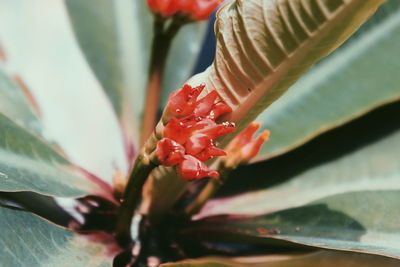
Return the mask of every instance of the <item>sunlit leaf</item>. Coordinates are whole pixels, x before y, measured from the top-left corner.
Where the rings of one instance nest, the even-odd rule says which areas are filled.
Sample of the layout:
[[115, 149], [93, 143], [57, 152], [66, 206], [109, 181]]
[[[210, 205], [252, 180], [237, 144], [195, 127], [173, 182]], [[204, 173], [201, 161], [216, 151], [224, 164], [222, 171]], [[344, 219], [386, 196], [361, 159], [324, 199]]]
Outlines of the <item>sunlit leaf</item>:
[[14, 123], [4, 115], [0, 114], [0, 191], [32, 191], [48, 195], [62, 196], [66, 197], [79, 196], [92, 193], [96, 193], [100, 194], [105, 192], [97, 184], [89, 180], [84, 176], [67, 160], [41, 140], [28, 132]]
[[216, 30], [217, 46], [216, 57], [212, 66], [203, 73], [193, 78], [192, 83], [204, 83], [208, 86], [208, 90], [217, 89], [223, 100], [233, 108], [233, 112], [224, 118], [237, 123], [240, 129], [256, 118], [260, 113], [277, 99], [317, 61], [330, 53], [351, 35], [384, 0], [329, 0], [321, 1], [305, 0], [273, 0], [269, 1], [257, 0], [238, 0], [225, 5], [217, 15]]
[[184, 260], [176, 263], [169, 263], [161, 265], [167, 267], [202, 267], [200, 266], [209, 267], [245, 267], [249, 266], [254, 267], [307, 267], [311, 266], [328, 267], [337, 267], [335, 266], [348, 267], [358, 266], [371, 267], [380, 266], [385, 267], [398, 266], [399, 262], [398, 260], [383, 257], [353, 253], [329, 251], [325, 251], [304, 255], [272, 255], [234, 258], [212, 257], [205, 258]]
[[3, 52], [6, 56], [6, 61], [3, 65], [9, 77], [18, 77], [26, 91], [36, 102], [41, 114], [43, 128], [42, 135], [45, 139], [58, 144], [74, 163], [78, 164], [106, 180], [110, 181], [116, 167], [123, 172], [127, 167], [124, 151], [121, 132], [112, 108], [103, 92], [99, 83], [89, 67], [74, 37], [63, 0], [56, 0], [52, 1], [42, 0], [33, 1], [27, 0], [16, 1], [10, 0], [0, 1], [0, 43]]
[[271, 239], [279, 239], [317, 247], [376, 254], [400, 259], [400, 238], [397, 227], [400, 223], [400, 211], [396, 208], [400, 205], [399, 190], [372, 190], [370, 191], [361, 191], [339, 194], [312, 202], [300, 207], [283, 210], [270, 214], [244, 218], [236, 218], [228, 216], [211, 217], [195, 222], [193, 227], [183, 232], [201, 240], [224, 241], [245, 243], [246, 241], [253, 242], [263, 242], [268, 243]]
[[[270, 188], [251, 192], [223, 199], [212, 200], [207, 203], [200, 216], [208, 216], [212, 214], [217, 214], [234, 213], [238, 214], [261, 213], [299, 206], [321, 198], [345, 192], [349, 192], [371, 190], [391, 190], [400, 189], [400, 163], [397, 159], [400, 152], [400, 130], [398, 130], [345, 154], [334, 158], [312, 168], [307, 169], [296, 175], [286, 182]], [[270, 173], [263, 173], [264, 179], [269, 179]]]
[[264, 128], [271, 130], [271, 137], [268, 143], [260, 153], [260, 159], [283, 153], [298, 146], [319, 134], [364, 114], [370, 110], [383, 104], [400, 99], [400, 92], [399, 88], [400, 78], [397, 74], [400, 64], [398, 59], [400, 51], [400, 2], [396, 0], [391, 0], [379, 8], [378, 12], [360, 29], [360, 33], [331, 55], [291, 88], [285, 95], [259, 116], [257, 120], [264, 121]]
[[[65, 0], [72, 23], [80, 45], [88, 61], [112, 103], [126, 133], [131, 142], [136, 142], [143, 113], [144, 98], [146, 94], [146, 86], [148, 75], [148, 64], [149, 60], [152, 34], [152, 17], [146, 5], [146, 1], [124, 0], [119, 1], [107, 0], [95, 1]], [[205, 32], [205, 23], [198, 23], [183, 28], [174, 41], [171, 52], [167, 63], [163, 89], [164, 100], [171, 91], [177, 89], [190, 75]]]

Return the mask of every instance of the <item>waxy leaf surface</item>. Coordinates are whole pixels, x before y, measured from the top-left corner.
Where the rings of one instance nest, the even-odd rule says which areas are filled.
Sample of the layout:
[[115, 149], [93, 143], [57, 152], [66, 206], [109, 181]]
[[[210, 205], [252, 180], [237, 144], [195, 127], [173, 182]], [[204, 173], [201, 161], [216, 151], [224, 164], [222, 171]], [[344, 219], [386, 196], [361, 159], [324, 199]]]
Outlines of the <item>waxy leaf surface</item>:
[[[0, 44], [3, 56], [2, 68], [11, 81], [18, 77], [20, 89], [23, 89], [27, 99], [30, 103], [34, 103], [35, 113], [39, 110], [42, 127], [40, 134], [51, 143], [56, 143], [68, 156], [70, 160], [109, 182], [116, 168], [123, 172], [128, 167], [124, 155], [123, 140], [118, 122], [110, 104], [95, 76], [86, 61], [73, 34], [67, 11], [63, 0], [38, 0], [34, 1], [26, 0], [17, 1], [6, 0], [0, 2]], [[9, 112], [3, 112], [17, 123], [28, 118], [17, 118]], [[8, 90], [5, 86], [2, 90]]]
[[10, 267], [29, 266], [35, 267], [44, 266], [106, 266], [111, 266], [112, 262], [112, 258], [108, 251], [108, 248], [104, 244], [91, 242], [88, 237], [79, 235], [69, 231], [62, 229], [31, 214], [6, 208], [0, 206], [0, 225], [2, 232], [0, 239], [0, 245], [1, 265]]
[[259, 116], [256, 121], [264, 121], [263, 128], [270, 130], [272, 134], [268, 144], [263, 147], [258, 160], [284, 153], [304, 143], [319, 134], [362, 115], [378, 106], [400, 99], [400, 92], [399, 88], [400, 78], [397, 71], [400, 67], [400, 17], [400, 2], [396, 0], [390, 0], [379, 8], [372, 18], [367, 21], [357, 33], [351, 39], [316, 66], [298, 82], [281, 98]]
[[184, 260], [180, 262], [163, 264], [162, 267], [232, 267], [284, 267], [307, 267], [311, 266], [330, 267], [337, 267], [335, 266], [348, 267], [358, 266], [371, 267], [379, 266], [386, 267], [393, 267], [398, 266], [399, 262], [398, 260], [377, 256], [331, 251], [324, 251], [303, 255], [272, 255], [248, 257], [232, 258], [214, 257]]
[[367, 18], [384, 0], [326, 0], [322, 1], [304, 0], [273, 0], [269, 1], [257, 0], [238, 0], [226, 4], [217, 14], [216, 28], [217, 48], [215, 61], [209, 69], [193, 78], [192, 83], [203, 82], [208, 86], [208, 90], [216, 89], [226, 103], [235, 110], [224, 118], [238, 124], [240, 130], [256, 118], [261, 112], [275, 101], [317, 61], [326, 56], [346, 40]]
[[[149, 11], [145, 1], [137, 1], [125, 0], [119, 1], [105, 0], [97, 1], [65, 0], [69, 13], [79, 44], [96, 76], [101, 83], [103, 88], [108, 96], [121, 123], [129, 142], [137, 144], [138, 134], [142, 120], [148, 75], [153, 23], [152, 15]], [[163, 94], [165, 100], [170, 93], [181, 86], [191, 73], [205, 33], [205, 23], [196, 23], [182, 28], [173, 43], [166, 67], [165, 78], [163, 82]]]
[[[302, 205], [318, 199], [346, 192], [364, 191], [373, 190], [400, 190], [400, 164], [398, 157], [400, 150], [400, 130], [397, 130], [346, 153], [331, 159], [312, 168], [308, 168], [295, 175], [285, 182], [272, 187], [259, 190], [235, 196], [212, 200], [207, 203], [200, 216], [209, 216], [213, 214], [256, 214], [294, 207]], [[267, 179], [273, 179], [270, 173], [264, 173], [260, 174]], [[368, 206], [367, 201], [364, 205]]]
[[40, 139], [19, 126], [0, 113], [0, 191], [31, 191], [43, 194], [50, 195], [68, 197], [73, 197], [80, 196], [92, 193], [105, 193], [95, 182], [89, 180], [73, 165], [50, 146]]
[[317, 247], [374, 254], [386, 256], [400, 259], [400, 239], [398, 229], [400, 222], [400, 211], [396, 208], [400, 205], [399, 190], [372, 190], [370, 191], [361, 191], [339, 194], [318, 200], [302, 206], [255, 217], [235, 218], [231, 216], [209, 217], [193, 223], [193, 227], [183, 231], [184, 235], [190, 235], [201, 240], [224, 242], [253, 243], [270, 243], [273, 238]]

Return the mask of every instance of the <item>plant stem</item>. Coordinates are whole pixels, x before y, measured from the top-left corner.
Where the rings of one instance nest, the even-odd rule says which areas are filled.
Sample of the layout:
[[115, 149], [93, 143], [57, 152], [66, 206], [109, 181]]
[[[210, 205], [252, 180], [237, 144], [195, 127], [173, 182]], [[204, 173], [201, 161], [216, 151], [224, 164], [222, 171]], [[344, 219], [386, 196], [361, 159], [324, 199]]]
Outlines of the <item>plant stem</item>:
[[119, 209], [117, 217], [116, 232], [116, 237], [120, 244], [124, 246], [128, 244], [131, 240], [131, 224], [134, 213], [140, 202], [142, 193], [142, 189], [144, 184], [150, 173], [156, 166], [155, 164], [151, 162], [147, 156], [142, 152], [137, 158], [125, 189], [123, 196], [121, 200], [121, 205]]
[[156, 124], [161, 92], [161, 85], [163, 78], [165, 66], [168, 54], [173, 38], [177, 33], [183, 24], [180, 21], [172, 20], [165, 30], [165, 19], [156, 15], [154, 23], [154, 36], [152, 42], [150, 63], [149, 72], [149, 78], [146, 90], [147, 93], [146, 98], [140, 139], [141, 145], [143, 145], [152, 132]]
[[215, 195], [215, 194], [224, 183], [228, 177], [229, 173], [234, 169], [232, 168], [227, 168], [220, 164], [218, 171], [220, 175], [216, 178], [212, 178], [201, 191], [195, 199], [191, 204], [187, 206], [184, 212], [187, 217], [189, 218], [193, 215], [199, 212], [204, 205], [209, 199]]

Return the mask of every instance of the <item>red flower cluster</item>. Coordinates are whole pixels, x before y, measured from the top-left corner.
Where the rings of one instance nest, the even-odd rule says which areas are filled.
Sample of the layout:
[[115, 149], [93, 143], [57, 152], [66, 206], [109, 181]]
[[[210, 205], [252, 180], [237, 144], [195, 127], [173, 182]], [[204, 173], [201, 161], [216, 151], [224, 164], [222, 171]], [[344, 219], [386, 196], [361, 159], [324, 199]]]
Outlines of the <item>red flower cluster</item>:
[[162, 16], [167, 17], [174, 15], [178, 13], [189, 17], [193, 20], [204, 20], [208, 18], [212, 12], [223, 0], [147, 0], [147, 3], [150, 9], [155, 13], [161, 14]]
[[233, 139], [228, 145], [226, 149], [228, 156], [225, 161], [225, 165], [231, 167], [235, 167], [241, 163], [245, 163], [249, 161], [257, 155], [263, 144], [265, 142], [269, 139], [270, 132], [267, 130], [263, 131], [257, 138], [253, 138], [254, 135], [260, 127], [261, 123], [253, 122], [244, 130]]
[[215, 120], [224, 113], [233, 111], [230, 107], [221, 101], [217, 102], [218, 93], [214, 90], [198, 101], [197, 99], [204, 88], [204, 84], [194, 88], [189, 85], [185, 85], [170, 96], [166, 109], [165, 116], [169, 119], [163, 131], [163, 138], [157, 144], [156, 154], [159, 161], [166, 166], [173, 166], [178, 165], [178, 171], [182, 178], [189, 181], [209, 176], [217, 176], [218, 173], [209, 169], [203, 162], [216, 156], [226, 156], [225, 152], [215, 146], [214, 140], [221, 136], [235, 131], [235, 126], [231, 123], [216, 124]]

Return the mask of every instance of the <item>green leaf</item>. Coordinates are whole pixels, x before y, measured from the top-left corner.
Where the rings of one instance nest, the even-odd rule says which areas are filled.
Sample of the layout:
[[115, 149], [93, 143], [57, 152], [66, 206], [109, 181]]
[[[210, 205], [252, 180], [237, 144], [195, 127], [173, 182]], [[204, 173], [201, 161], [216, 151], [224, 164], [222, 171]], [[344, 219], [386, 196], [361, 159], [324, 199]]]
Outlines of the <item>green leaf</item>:
[[[152, 34], [152, 18], [145, 1], [129, 0], [116, 1], [110, 0], [93, 1], [71, 0], [65, 0], [69, 13], [79, 44], [96, 76], [99, 80], [113, 105], [123, 127], [133, 142], [137, 136], [142, 116], [146, 85], [148, 76], [148, 64], [149, 60]], [[205, 23], [198, 23], [184, 28], [178, 35], [172, 45], [172, 49], [166, 67], [166, 72], [163, 87], [164, 101], [172, 90], [177, 89], [190, 75], [205, 32]], [[132, 120], [137, 121], [132, 128]]]
[[112, 266], [112, 259], [108, 252], [108, 248], [103, 244], [90, 241], [89, 237], [82, 236], [57, 227], [31, 214], [6, 208], [0, 206], [0, 225], [2, 232], [0, 239], [0, 244], [1, 265], [6, 266], [14, 267], [21, 266]]
[[26, 129], [28, 129], [37, 134], [40, 134], [42, 131], [42, 124], [32, 110], [32, 108], [28, 103], [23, 93], [16, 83], [7, 75], [6, 70], [0, 69], [0, 112], [12, 119], [20, 125]]
[[[186, 234], [193, 234], [198, 238], [202, 240], [234, 241], [243, 243], [247, 241], [260, 243], [263, 239], [267, 244], [271, 239], [279, 239], [317, 247], [376, 254], [400, 259], [400, 238], [397, 227], [400, 223], [400, 212], [398, 208], [400, 204], [399, 190], [377, 190], [375, 191], [362, 191], [340, 194], [315, 201], [300, 207], [280, 211], [270, 214], [260, 216], [234, 219], [227, 217], [215, 218], [211, 217], [194, 223], [194, 227], [188, 230], [182, 230]], [[319, 190], [316, 186], [314, 190]]]
[[[305, 204], [318, 199], [341, 193], [348, 192], [371, 190], [395, 190], [400, 189], [400, 164], [397, 159], [400, 152], [400, 129], [386, 135], [377, 140], [370, 141], [367, 145], [359, 146], [354, 150], [331, 159], [316, 166], [307, 169], [291, 177], [290, 180], [267, 189], [255, 191], [224, 199], [216, 199], [208, 202], [199, 216], [208, 216], [218, 214], [236, 213], [237, 214], [257, 214], [279, 210], [294, 207]], [[270, 174], [266, 173], [263, 175], [267, 180]]]
[[272, 255], [234, 258], [212, 257], [185, 260], [180, 262], [163, 264], [162, 267], [202, 267], [216, 267], [241, 266], [245, 267], [249, 266], [256, 267], [307, 267], [311, 266], [330, 267], [337, 267], [335, 266], [348, 267], [358, 266], [371, 267], [380, 266], [385, 267], [398, 266], [399, 262], [398, 260], [372, 255], [368, 255], [355, 253], [328, 251], [323, 251], [304, 255]]
[[379, 8], [378, 12], [360, 29], [360, 33], [322, 62], [314, 67], [312, 71], [297, 83], [281, 98], [259, 116], [257, 120], [265, 122], [263, 126], [271, 131], [271, 137], [268, 144], [264, 146], [260, 153], [262, 159], [284, 153], [306, 142], [317, 135], [329, 130], [357, 117], [361, 116], [380, 105], [400, 99], [400, 91], [398, 87], [400, 79], [396, 72], [400, 67], [397, 55], [400, 55], [400, 5], [398, 0], [391, 0]]
[[63, 0], [57, 0], [49, 2], [45, 0], [35, 1], [0, 1], [0, 35], [4, 67], [7, 75], [11, 77], [19, 77], [27, 90], [28, 94], [33, 96], [40, 110], [43, 127], [42, 136], [61, 147], [72, 161], [100, 177], [110, 180], [116, 168], [123, 172], [127, 169], [122, 137], [119, 125], [111, 106], [100, 85], [81, 52], [73, 34], [67, 12]]
[[96, 193], [100, 194], [105, 192], [95, 183], [90, 181], [80, 173], [78, 169], [44, 142], [16, 124], [0, 113], [0, 191], [31, 191], [43, 194], [50, 195], [68, 197], [74, 197]]

